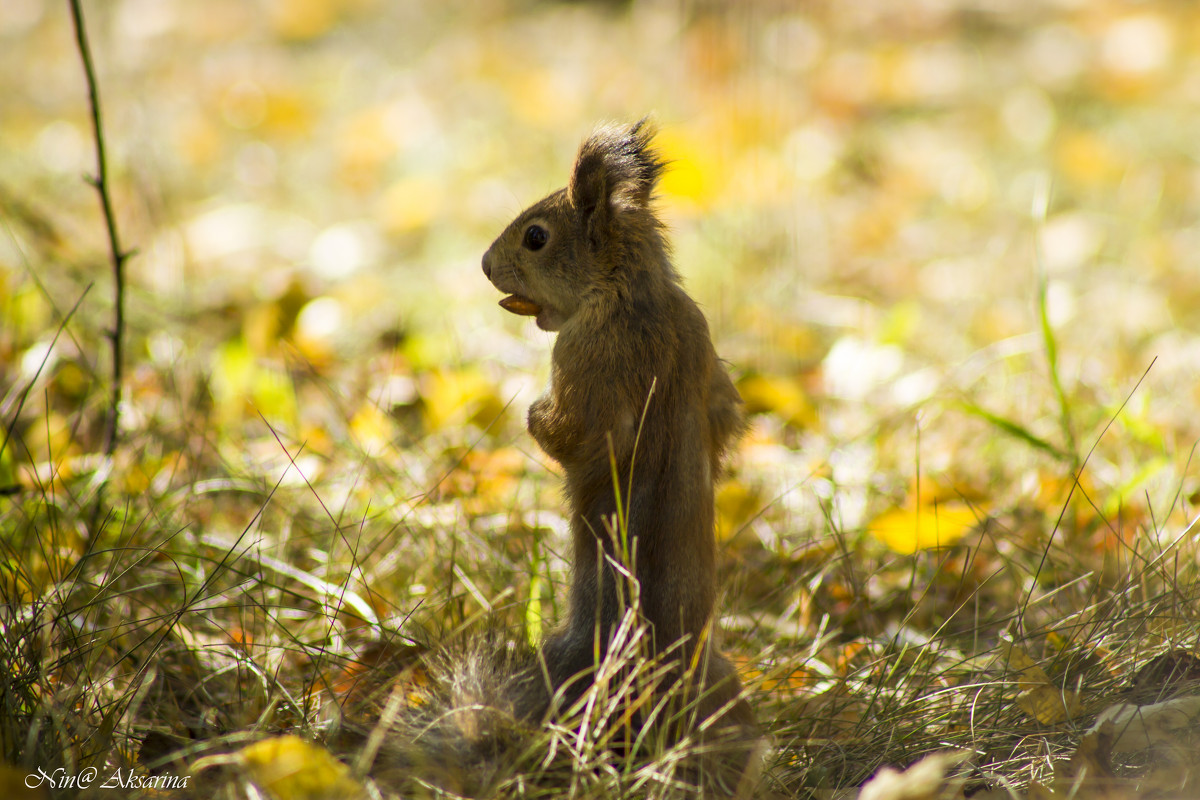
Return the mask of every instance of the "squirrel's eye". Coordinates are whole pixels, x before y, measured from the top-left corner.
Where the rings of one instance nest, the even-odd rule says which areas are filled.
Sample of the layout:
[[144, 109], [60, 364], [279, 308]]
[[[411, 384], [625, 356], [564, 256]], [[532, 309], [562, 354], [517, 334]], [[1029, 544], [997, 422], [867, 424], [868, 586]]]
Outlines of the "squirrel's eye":
[[535, 224], [528, 227], [524, 233], [523, 242], [523, 246], [532, 251], [540, 250], [548, 241], [548, 232], [542, 227]]

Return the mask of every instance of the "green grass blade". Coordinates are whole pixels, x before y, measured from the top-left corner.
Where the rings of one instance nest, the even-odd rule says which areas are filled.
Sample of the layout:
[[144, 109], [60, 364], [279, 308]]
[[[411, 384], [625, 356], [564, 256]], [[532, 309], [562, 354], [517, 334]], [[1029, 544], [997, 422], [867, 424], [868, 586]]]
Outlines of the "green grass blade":
[[973, 403], [964, 400], [960, 402], [961, 406], [967, 413], [980, 418], [1013, 437], [1021, 440], [1029, 445], [1050, 455], [1060, 461], [1073, 463], [1075, 459], [1073, 452], [1067, 452], [1033, 433], [1026, 428], [1013, 421], [993, 413]]

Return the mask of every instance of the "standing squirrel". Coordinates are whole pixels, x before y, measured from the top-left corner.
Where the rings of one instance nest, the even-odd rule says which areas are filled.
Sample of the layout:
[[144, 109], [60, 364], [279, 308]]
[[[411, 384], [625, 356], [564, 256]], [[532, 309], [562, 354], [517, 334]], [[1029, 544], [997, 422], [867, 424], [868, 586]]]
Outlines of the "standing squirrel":
[[564, 470], [572, 539], [572, 578], [569, 615], [535, 653], [492, 635], [443, 648], [428, 664], [428, 687], [397, 716], [371, 773], [384, 782], [404, 785], [414, 777], [463, 793], [487, 793], [505, 773], [504, 761], [529, 756], [527, 732], [548, 720], [559, 719], [587, 691], [628, 609], [638, 610], [649, 635], [648, 659], [656, 659], [652, 689], [622, 719], [637, 727], [652, 723], [670, 742], [694, 733], [699, 742], [691, 771], [706, 794], [742, 794], [755, 779], [759, 730], [731, 663], [716, 652], [712, 632], [717, 583], [713, 485], [724, 456], [743, 426], [741, 399], [715, 353], [704, 316], [684, 290], [671, 263], [662, 226], [650, 203], [664, 164], [651, 146], [654, 131], [644, 120], [633, 125], [598, 128], [581, 146], [569, 184], [520, 214], [493, 243], [482, 260], [483, 273], [506, 295], [499, 305], [514, 313], [536, 317], [539, 328], [557, 332], [549, 391], [528, 409], [528, 430]]
[[752, 726], [753, 717], [731, 665], [709, 643], [717, 584], [713, 484], [727, 450], [743, 428], [742, 401], [713, 349], [705, 317], [681, 285], [651, 198], [665, 165], [652, 146], [654, 129], [643, 120], [633, 125], [601, 127], [582, 144], [568, 185], [522, 212], [493, 243], [482, 259], [483, 273], [506, 296], [499, 305], [514, 313], [536, 317], [539, 328], [557, 332], [549, 391], [529, 407], [528, 430], [541, 447], [563, 466], [570, 513], [573, 563], [569, 618], [543, 644], [542, 655], [554, 687], [568, 686], [568, 698], [580, 692], [594, 663], [597, 640], [603, 651], [628, 599], [620, 596], [618, 542], [624, 534], [639, 590], [641, 615], [651, 628], [654, 653], [668, 651], [685, 666], [702, 654], [701, 716], [723, 713], [727, 722]]

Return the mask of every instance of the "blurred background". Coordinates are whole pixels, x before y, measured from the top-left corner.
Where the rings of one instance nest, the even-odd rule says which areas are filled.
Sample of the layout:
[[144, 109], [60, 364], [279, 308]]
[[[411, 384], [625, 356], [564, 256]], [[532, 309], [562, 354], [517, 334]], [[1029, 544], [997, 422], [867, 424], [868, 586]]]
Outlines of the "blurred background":
[[[332, 386], [399, 420], [413, 407], [422, 433], [526, 404], [539, 390], [551, 337], [495, 308], [496, 293], [479, 272], [480, 254], [518, 210], [565, 183], [576, 146], [596, 122], [655, 116], [672, 169], [661, 187], [660, 208], [672, 231], [678, 265], [759, 418], [758, 439], [808, 447], [820, 463], [846, 441], [878, 436], [897, 412], [900, 449], [857, 454], [855, 484], [887, 462], [913, 473], [914, 409], [924, 407], [926, 470], [951, 470], [986, 494], [995, 465], [962, 452], [996, 435], [978, 416], [945, 420], [946, 398], [964, 396], [1067, 450], [1109, 417], [1156, 358], [1129, 425], [1162, 456], [1196, 442], [1200, 380], [1200, 266], [1200, 11], [1191, 2], [965, 1], [861, 2], [381, 2], [377, 0], [124, 0], [85, 4], [98, 69], [117, 212], [130, 259], [131, 365], [190, 365], [203, 376], [190, 390], [213, 405], [219, 431], [242, 433], [260, 424], [252, 406], [296, 438], [320, 443], [340, 411], [310, 400]], [[64, 2], [6, 0], [0, 19], [0, 309], [0, 364], [10, 387], [33, 375], [64, 312], [95, 282], [77, 314], [99, 334], [112, 307], [102, 221], [84, 176], [95, 171], [85, 86]], [[52, 391], [48, 451], [88, 446], [98, 422], [72, 422], [69, 408], [106, 369], [104, 348], [75, 338], [56, 349]], [[1085, 417], [1064, 429], [1046, 363], [1039, 311], [1055, 333], [1061, 380]], [[1142, 472], [1146, 454], [1124, 445], [1107, 479], [1115, 486]], [[157, 377], [134, 369], [129, 393], [166, 391]], [[362, 429], [390, 442], [387, 419]], [[502, 430], [520, 436], [520, 413]]]

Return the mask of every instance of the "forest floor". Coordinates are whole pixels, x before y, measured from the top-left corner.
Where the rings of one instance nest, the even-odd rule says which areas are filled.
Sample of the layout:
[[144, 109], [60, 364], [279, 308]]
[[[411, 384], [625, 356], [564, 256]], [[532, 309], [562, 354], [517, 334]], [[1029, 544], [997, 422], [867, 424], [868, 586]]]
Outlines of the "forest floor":
[[[564, 184], [576, 147], [596, 122], [654, 115], [671, 168], [658, 199], [685, 284], [704, 309], [750, 413], [751, 427], [718, 488], [722, 646], [737, 665], [768, 737], [760, 793], [788, 797], [1182, 798], [1200, 796], [1200, 466], [1200, 6], [1176, 1], [890, 2], [387, 3], [382, 0], [130, 0], [84, 4], [103, 106], [110, 188], [127, 263], [121, 426], [112, 456], [105, 455], [114, 288], [103, 215], [88, 177], [97, 171], [86, 84], [65, 0], [5, 0], [0, 17], [0, 746], [0, 795], [69, 796], [68, 776], [138, 776], [126, 789], [173, 796], [149, 777], [191, 775], [188, 791], [215, 798], [376, 795], [389, 789], [322, 757], [338, 705], [380, 641], [430, 645], [496, 624], [533, 643], [565, 604], [564, 514], [558, 470], [524, 431], [524, 410], [545, 385], [553, 336], [499, 309], [479, 257], [518, 210]], [[584, 771], [565, 787], [522, 772], [496, 778], [494, 796], [669, 796], [679, 791], [663, 761]], [[313, 794], [279, 777], [291, 757], [307, 765]]]

